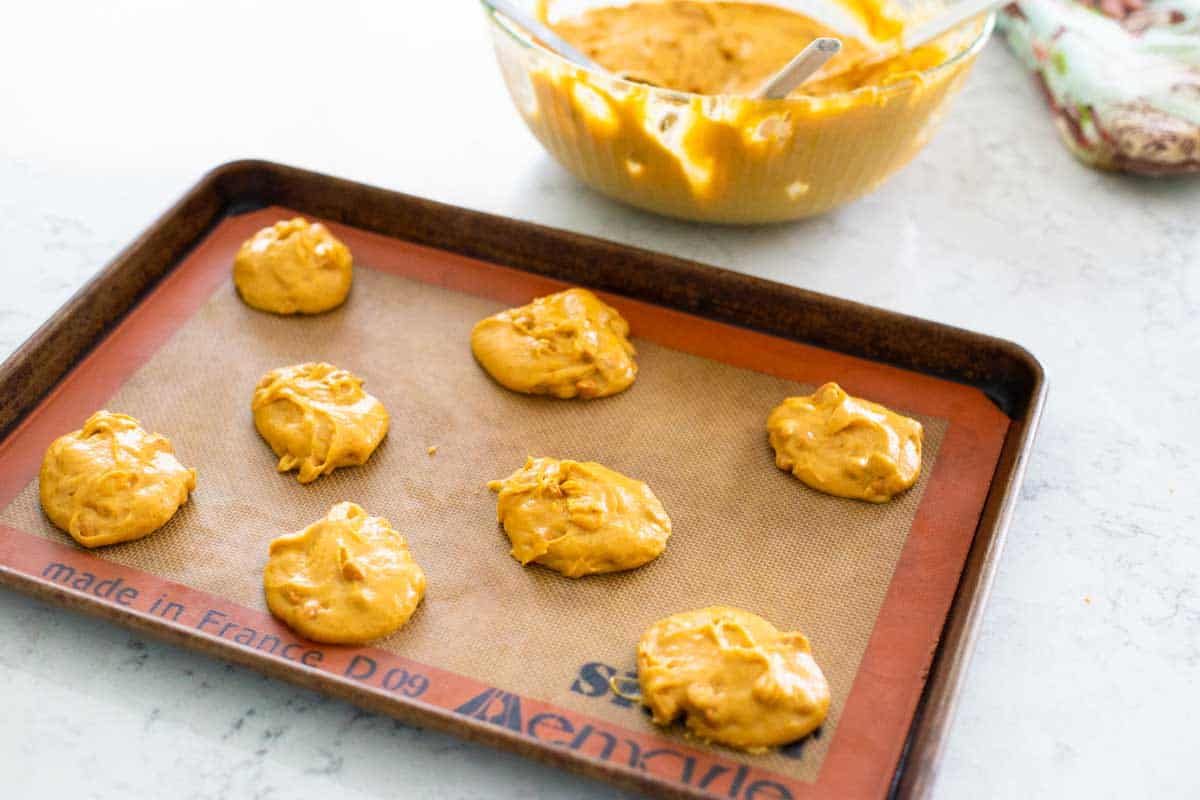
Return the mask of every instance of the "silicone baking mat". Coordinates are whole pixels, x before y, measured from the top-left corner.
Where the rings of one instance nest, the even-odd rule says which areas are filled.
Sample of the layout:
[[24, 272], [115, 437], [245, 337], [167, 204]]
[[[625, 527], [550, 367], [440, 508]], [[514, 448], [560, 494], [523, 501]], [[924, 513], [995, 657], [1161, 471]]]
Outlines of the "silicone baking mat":
[[[532, 742], [650, 773], [682, 789], [724, 797], [883, 796], [892, 778], [1009, 422], [977, 389], [713, 322], [618, 296], [604, 296], [631, 321], [640, 370], [632, 389], [604, 401], [568, 402], [514, 395], [493, 383], [471, 358], [467, 336], [476, 319], [564, 286], [550, 279], [331, 224], [356, 255], [356, 281], [348, 304], [327, 315], [285, 318], [257, 312], [240, 302], [228, 276], [234, 252], [246, 236], [293, 212], [271, 208], [224, 220], [0, 447], [0, 564], [225, 644], [272, 655], [291, 669], [334, 675], [401, 698], [507, 729]], [[708, 746], [652, 725], [638, 706], [609, 691], [609, 678], [633, 677], [636, 642], [647, 625], [671, 613], [715, 604], [747, 607], [783, 629], [806, 633], [833, 689], [832, 712], [817, 734], [792, 746], [756, 756]], [[426, 600], [405, 629], [367, 649], [318, 646], [296, 638], [266, 613], [260, 582], [269, 540], [312, 523], [342, 499], [357, 502], [402, 530], [429, 580]], [[528, 454], [594, 460], [649, 483], [674, 521], [665, 555], [637, 571], [574, 580], [512, 560], [486, 482], [519, 468]], [[36, 472], [44, 447], [101, 407], [127, 413], [172, 439], [179, 459], [199, 472], [195, 496], [164, 529], [143, 540], [87, 553], [47, 522], [38, 505]], [[825, 380], [919, 418], [926, 428], [925, 465], [918, 485], [889, 504], [876, 505], [819, 495], [775, 467], [765, 433], [766, 416], [785, 396], [806, 393]], [[257, 379], [273, 366], [325, 360], [358, 373], [392, 413], [391, 433], [369, 462], [303, 486], [274, 470], [275, 458], [254, 431], [248, 404]]]

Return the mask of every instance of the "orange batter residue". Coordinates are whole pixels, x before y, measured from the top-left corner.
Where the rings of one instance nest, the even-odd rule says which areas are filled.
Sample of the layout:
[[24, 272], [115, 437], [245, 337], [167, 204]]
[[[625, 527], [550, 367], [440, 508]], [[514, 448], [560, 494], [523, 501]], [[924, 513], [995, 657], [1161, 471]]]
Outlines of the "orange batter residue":
[[824, 721], [831, 700], [826, 678], [812, 656], [809, 642], [803, 634], [779, 632], [772, 624], [750, 612], [730, 607], [713, 607], [677, 614], [654, 623], [645, 633], [638, 646], [638, 672], [643, 702], [652, 710], [654, 722], [665, 726], [683, 715], [688, 730], [701, 739], [753, 752], [794, 741], [812, 732]]

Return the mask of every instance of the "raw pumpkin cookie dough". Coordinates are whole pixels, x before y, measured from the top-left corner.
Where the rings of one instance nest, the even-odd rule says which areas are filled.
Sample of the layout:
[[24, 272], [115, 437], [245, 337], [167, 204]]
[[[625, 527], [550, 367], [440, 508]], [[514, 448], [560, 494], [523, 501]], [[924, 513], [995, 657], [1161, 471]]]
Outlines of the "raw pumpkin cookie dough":
[[498, 493], [497, 515], [512, 544], [511, 555], [523, 564], [538, 563], [571, 577], [633, 569], [661, 555], [671, 531], [671, 523], [661, 503], [645, 483], [634, 480], [596, 463], [530, 457], [522, 468], [503, 480], [490, 481], [488, 488]]
[[320, 223], [311, 224], [298, 216], [262, 229], [242, 245], [235, 258], [233, 272], [235, 285], [242, 299], [251, 307], [278, 314], [313, 314], [331, 310], [344, 302], [350, 290], [353, 270], [351, 251]]
[[346, 501], [333, 506], [325, 518], [298, 532], [273, 539], [263, 577], [265, 596], [270, 611], [298, 633], [314, 641], [337, 644], [360, 644], [392, 634], [408, 621], [424, 596], [426, 581], [422, 568], [414, 561], [404, 537], [384, 518], [371, 516], [359, 505]]
[[629, 325], [617, 310], [607, 305], [587, 289], [574, 288], [536, 299], [528, 305], [503, 311], [476, 324], [471, 335], [471, 348], [478, 362], [497, 382], [513, 391], [565, 398], [591, 398], [608, 396], [628, 388], [636, 377], [635, 348], [628, 339]]
[[[855, 66], [873, 51], [866, 44], [793, 10], [763, 3], [715, 0], [671, 0], [596, 7], [553, 24], [555, 31], [602, 66], [629, 79], [659, 87], [703, 95], [749, 94], [790, 61], [805, 45], [817, 37], [834, 36], [844, 42], [841, 52], [822, 70], [796, 90], [796, 94], [822, 95], [869, 86], [881, 86], [909, 77], [944, 60], [946, 55], [937, 45], [925, 45], [879, 64]], [[871, 34], [884, 41], [896, 37], [905, 29], [901, 10], [881, 1], [859, 0], [843, 4], [846, 10], [858, 16]]]
[[363, 380], [347, 371], [326, 363], [308, 363], [273, 369], [261, 379], [253, 395], [252, 408], [256, 428], [279, 458], [277, 469], [282, 472], [298, 469], [297, 481], [307, 483], [340, 467], [360, 465], [366, 462], [389, 431], [389, 415], [381, 402], [362, 388]]
[[770, 413], [767, 424], [770, 443], [775, 450], [777, 467], [792, 473], [811, 488], [833, 495], [881, 503], [912, 486], [917, 480], [921, 467], [923, 428], [918, 421], [898, 414], [878, 404], [848, 395], [838, 384], [830, 382], [818, 388], [813, 395], [788, 398]]
[[162, 527], [188, 499], [196, 484], [196, 471], [184, 467], [175, 456], [171, 442], [164, 436], [147, 432], [130, 416], [102, 410], [93, 414], [80, 429], [56, 439], [46, 451], [39, 474], [40, 501], [48, 518], [80, 544], [90, 548], [139, 539]]
[[638, 644], [638, 671], [643, 703], [650, 708], [655, 723], [666, 726], [682, 715], [688, 730], [702, 740], [756, 752], [803, 738], [824, 721], [831, 701], [826, 678], [812, 656], [808, 640], [800, 633], [785, 633], [755, 614], [732, 607], [713, 607], [676, 614], [652, 624]]

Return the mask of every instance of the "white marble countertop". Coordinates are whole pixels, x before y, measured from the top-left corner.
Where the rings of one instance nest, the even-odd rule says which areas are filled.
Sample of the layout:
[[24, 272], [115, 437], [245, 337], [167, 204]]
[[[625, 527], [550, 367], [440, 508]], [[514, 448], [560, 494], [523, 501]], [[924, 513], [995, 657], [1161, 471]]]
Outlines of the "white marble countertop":
[[[1041, 359], [1050, 377], [1050, 399], [935, 793], [935, 797], [1195, 797], [1200, 791], [1192, 717], [1200, 710], [1200, 501], [1193, 458], [1200, 449], [1200, 180], [1151, 181], [1101, 174], [1078, 165], [1059, 144], [1035, 86], [997, 42], [989, 46], [939, 136], [911, 166], [872, 196], [845, 210], [798, 225], [732, 230], [678, 223], [618, 207], [578, 185], [544, 155], [508, 104], [474, 3], [379, 4], [126, 2], [72, 3], [61, 1], [10, 6], [0, 67], [0, 354], [7, 355], [88, 278], [207, 168], [240, 157], [266, 157], [453, 203], [603, 236], [1014, 339]], [[0, 765], [11, 797], [611, 797], [612, 789], [498, 752], [409, 728], [342, 703], [7, 592], [0, 592]]]

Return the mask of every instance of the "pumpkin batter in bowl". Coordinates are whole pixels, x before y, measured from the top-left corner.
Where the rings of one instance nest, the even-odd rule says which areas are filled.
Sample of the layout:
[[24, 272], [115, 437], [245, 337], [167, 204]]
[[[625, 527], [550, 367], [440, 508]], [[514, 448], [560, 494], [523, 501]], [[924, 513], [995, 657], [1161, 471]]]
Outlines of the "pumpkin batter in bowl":
[[782, 100], [762, 100], [746, 95], [828, 27], [792, 10], [767, 4], [672, 0], [594, 7], [576, 16], [556, 18], [552, 2], [542, 16], [551, 26], [613, 74], [592, 73], [544, 49], [517, 27], [492, 14], [493, 40], [509, 92], [529, 128], [552, 156], [587, 185], [626, 203], [670, 216], [711, 222], [756, 223], [794, 219], [825, 212], [867, 193], [906, 163], [928, 142], [947, 100], [956, 93], [992, 29], [992, 16], [967, 24], [930, 45], [881, 65], [853, 68], [868, 47], [893, 38], [940, 7], [940, 0], [922, 0], [920, 9], [894, 7], [879, 0], [845, 0], [843, 5], [867, 32], [861, 41], [841, 35], [845, 48], [817, 77]]
[[478, 362], [498, 383], [514, 391], [530, 394], [549, 395], [565, 399], [577, 397], [587, 399], [608, 396], [628, 388], [636, 377], [635, 348], [628, 339], [629, 325], [617, 310], [606, 304], [586, 289], [573, 288], [534, 300], [528, 305], [504, 311], [478, 322], [471, 333], [471, 348]]
[[820, 387], [813, 395], [788, 398], [770, 413], [767, 424], [770, 442], [776, 453], [777, 466], [792, 473], [811, 488], [833, 495], [882, 503], [912, 486], [920, 473], [924, 429], [918, 421], [898, 414], [878, 404], [848, 395], [838, 384], [830, 382]]
[[175, 456], [171, 442], [164, 436], [147, 432], [130, 416], [102, 410], [93, 414], [80, 429], [56, 439], [45, 453], [39, 476], [40, 501], [48, 519], [82, 545], [91, 548], [143, 538], [163, 526], [188, 499], [196, 484], [196, 471], [184, 467]]
[[301, 483], [309, 483], [337, 468], [364, 464], [386, 436], [389, 426], [389, 415], [382, 403], [362, 388], [363, 379], [327, 363], [307, 363], [274, 369], [261, 379], [254, 393], [251, 406], [257, 430], [279, 458], [277, 468], [280, 473], [297, 469], [297, 480]]
[[782, 633], [761, 617], [741, 609], [719, 606], [676, 614], [652, 624], [638, 644], [637, 661], [642, 700], [651, 710], [655, 724], [668, 725], [683, 715], [688, 730], [699, 739], [753, 752], [798, 740], [815, 730], [824, 720], [830, 704], [830, 692], [825, 677], [813, 657], [808, 639], [800, 633]]
[[271, 612], [298, 633], [314, 641], [338, 644], [362, 644], [394, 633], [409, 620], [424, 596], [426, 581], [422, 568], [414, 561], [404, 537], [384, 518], [371, 516], [359, 505], [344, 501], [332, 507], [325, 517], [301, 531], [273, 539], [263, 577], [266, 600]]
[[[843, 40], [843, 50], [819, 73], [795, 91], [796, 95], [822, 95], [869, 86], [882, 86], [908, 78], [945, 60], [946, 54], [938, 45], [927, 45], [864, 70], [846, 66], [862, 62], [870, 50], [864, 43], [840, 33], [807, 16], [781, 7], [759, 3], [716, 0], [665, 0], [661, 2], [637, 2], [623, 6], [602, 6], [559, 22], [554, 30], [602, 66], [631, 80], [663, 88], [700, 95], [750, 94], [781, 68], [807, 43], [820, 36], [836, 36]], [[904, 28], [900, 11], [864, 2], [855, 7], [872, 34], [881, 39], [895, 38]], [[821, 79], [836, 70], [834, 79]]]
[[634, 569], [654, 559], [664, 551], [672, 524], [659, 500], [645, 483], [634, 480], [597, 463], [530, 457], [522, 468], [503, 480], [489, 481], [488, 488], [498, 493], [497, 514], [512, 544], [511, 555], [522, 564], [539, 563], [570, 577]]

